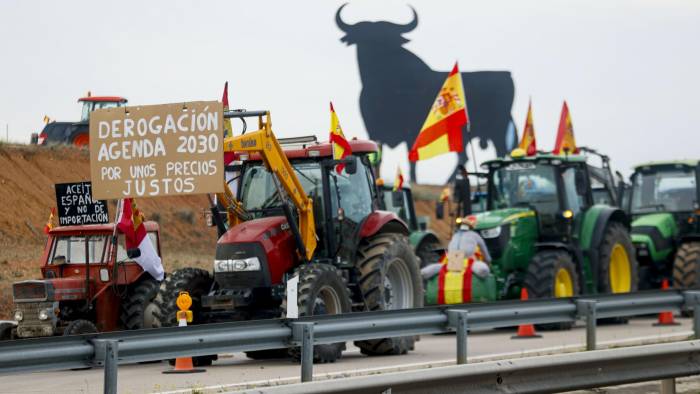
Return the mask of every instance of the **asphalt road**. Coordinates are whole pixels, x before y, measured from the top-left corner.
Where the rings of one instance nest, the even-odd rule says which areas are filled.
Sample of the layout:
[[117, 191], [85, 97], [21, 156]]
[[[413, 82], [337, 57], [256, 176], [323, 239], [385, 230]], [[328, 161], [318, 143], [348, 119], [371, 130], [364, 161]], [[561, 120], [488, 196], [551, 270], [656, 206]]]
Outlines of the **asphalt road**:
[[[151, 393], [155, 392], [200, 393], [218, 392], [239, 389], [262, 384], [281, 384], [299, 382], [300, 366], [288, 360], [255, 361], [248, 359], [241, 353], [223, 355], [204, 373], [181, 375], [166, 375], [161, 372], [171, 367], [166, 363], [143, 364], [119, 366], [119, 393]], [[373, 373], [434, 367], [455, 364], [455, 335], [423, 336], [416, 346], [416, 350], [401, 356], [369, 357], [360, 354], [359, 350], [350, 344], [342, 359], [335, 363], [314, 365], [314, 380]], [[514, 330], [499, 330], [470, 334], [468, 342], [469, 362], [538, 355], [581, 350], [585, 343], [585, 330], [581, 325], [569, 331], [540, 332], [543, 338], [511, 340]], [[0, 376], [0, 393], [102, 393], [103, 369], [92, 369], [79, 371], [62, 371]], [[686, 339], [692, 332], [692, 322], [688, 319], [677, 319], [682, 325], [661, 327], [653, 326], [654, 318], [633, 319], [629, 324], [599, 326], [597, 336], [601, 348]]]

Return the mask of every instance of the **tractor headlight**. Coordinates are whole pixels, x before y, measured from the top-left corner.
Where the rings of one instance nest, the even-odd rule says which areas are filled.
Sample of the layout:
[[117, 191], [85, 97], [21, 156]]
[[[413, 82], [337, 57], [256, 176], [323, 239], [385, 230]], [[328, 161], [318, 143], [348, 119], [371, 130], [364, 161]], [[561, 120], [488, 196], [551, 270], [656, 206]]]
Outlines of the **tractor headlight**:
[[493, 228], [481, 230], [480, 233], [482, 237], [486, 239], [499, 237], [501, 233], [501, 226], [498, 226]]
[[14, 314], [14, 320], [19, 322], [23, 320], [23, 312], [19, 310], [16, 310]]
[[43, 309], [38, 312], [38, 316], [39, 320], [45, 320], [49, 319], [49, 314], [47, 310], [45, 309]]
[[218, 260], [218, 259], [214, 261], [214, 272], [231, 272], [254, 271], [258, 271], [262, 268], [259, 259], [256, 257], [250, 257], [252, 258], [240, 259], [226, 259]]

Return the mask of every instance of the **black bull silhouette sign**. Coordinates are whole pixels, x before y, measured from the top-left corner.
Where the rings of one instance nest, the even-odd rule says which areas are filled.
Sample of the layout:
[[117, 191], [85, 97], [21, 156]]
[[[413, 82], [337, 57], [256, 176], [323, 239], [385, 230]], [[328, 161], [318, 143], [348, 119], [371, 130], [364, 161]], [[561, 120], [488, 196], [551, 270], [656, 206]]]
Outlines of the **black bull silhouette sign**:
[[[356, 45], [357, 57], [362, 84], [360, 99], [360, 109], [369, 137], [393, 148], [405, 141], [411, 147], [440, 88], [448, 75], [448, 71], [433, 71], [422, 59], [402, 46], [410, 40], [401, 36], [415, 29], [418, 24], [418, 15], [413, 7], [413, 21], [403, 25], [384, 21], [374, 22], [363, 21], [353, 24], [345, 23], [341, 17], [341, 11], [348, 4], [343, 4], [335, 14], [336, 25], [346, 34], [340, 40], [347, 45]], [[504, 71], [461, 72], [464, 85], [470, 120], [470, 131], [464, 140], [466, 145], [470, 139], [478, 137], [481, 149], [486, 149], [491, 141], [498, 155], [507, 154], [507, 141], [515, 141], [515, 130], [512, 126], [511, 108], [514, 96], [514, 86], [510, 72]], [[466, 163], [466, 146], [459, 154], [459, 163]], [[415, 179], [415, 164], [411, 163], [411, 179]]]

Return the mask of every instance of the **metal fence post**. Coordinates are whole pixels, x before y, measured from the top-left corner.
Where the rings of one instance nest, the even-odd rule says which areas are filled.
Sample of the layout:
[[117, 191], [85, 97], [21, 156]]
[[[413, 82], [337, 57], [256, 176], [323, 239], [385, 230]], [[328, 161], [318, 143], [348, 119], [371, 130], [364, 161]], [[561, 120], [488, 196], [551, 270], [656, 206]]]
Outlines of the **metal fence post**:
[[597, 315], [596, 300], [577, 300], [577, 312], [579, 316], [585, 317], [586, 325], [586, 350], [590, 351], [596, 349], [596, 331]]
[[93, 344], [95, 348], [95, 359], [92, 364], [104, 367], [104, 388], [103, 392], [106, 394], [117, 394], [118, 368], [118, 340], [94, 340]]
[[448, 327], [456, 331], [457, 349], [457, 364], [467, 364], [467, 355], [468, 349], [467, 345], [468, 333], [468, 311], [464, 310], [447, 310], [448, 320]]
[[668, 378], [670, 379], [665, 379], [661, 381], [660, 394], [676, 394], [675, 378]]
[[297, 345], [301, 345], [301, 382], [310, 382], [313, 378], [314, 337], [314, 323], [310, 322], [293, 322], [292, 327], [293, 340]]
[[694, 339], [700, 339], [700, 291], [684, 291], [684, 308], [686, 311], [691, 308], [693, 312], [693, 321]]

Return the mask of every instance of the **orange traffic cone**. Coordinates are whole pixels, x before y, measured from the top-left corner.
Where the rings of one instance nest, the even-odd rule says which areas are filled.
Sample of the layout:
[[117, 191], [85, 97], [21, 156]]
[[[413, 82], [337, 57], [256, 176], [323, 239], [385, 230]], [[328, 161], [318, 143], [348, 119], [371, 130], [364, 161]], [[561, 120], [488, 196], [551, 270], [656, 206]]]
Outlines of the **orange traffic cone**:
[[[674, 321], [673, 312], [669, 311], [659, 312], [658, 321], [652, 325], [657, 326], [669, 326], [680, 325], [680, 323]], [[668, 279], [663, 279], [662, 282], [662, 287], [661, 285], [662, 290], [667, 290], [669, 287]]]
[[[511, 337], [513, 339], [541, 338], [541, 335], [536, 334], [535, 329], [533, 324], [522, 324], [518, 326], [517, 334]], [[529, 299], [527, 289], [523, 287], [521, 290], [521, 301], [527, 301]]]
[[[192, 300], [187, 292], [180, 292], [176, 303], [180, 310], [177, 313], [178, 327], [187, 327], [187, 322], [192, 320], [192, 313], [189, 309], [192, 303]], [[191, 355], [186, 357], [176, 357], [174, 369], [163, 371], [164, 374], [175, 374], [194, 373], [205, 372], [205, 369], [195, 369]]]

